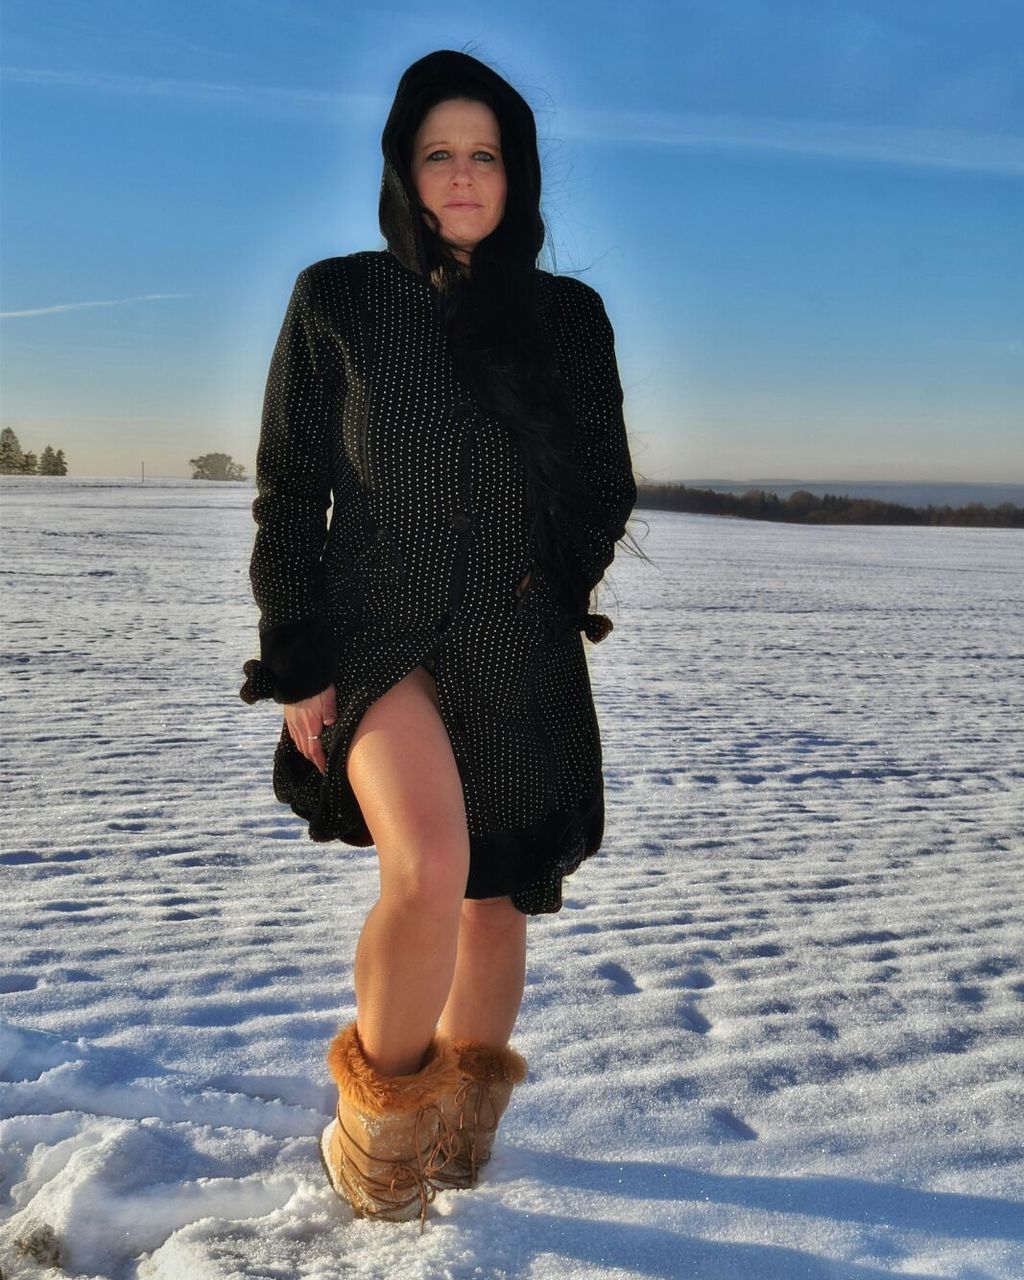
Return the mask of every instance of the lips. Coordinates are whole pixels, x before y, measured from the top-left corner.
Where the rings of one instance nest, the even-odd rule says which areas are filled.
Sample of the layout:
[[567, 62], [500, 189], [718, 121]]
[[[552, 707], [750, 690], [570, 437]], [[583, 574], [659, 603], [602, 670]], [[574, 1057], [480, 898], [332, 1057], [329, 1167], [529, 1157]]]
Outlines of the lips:
[[482, 207], [479, 203], [473, 202], [449, 202], [443, 207], [450, 208], [477, 208]]

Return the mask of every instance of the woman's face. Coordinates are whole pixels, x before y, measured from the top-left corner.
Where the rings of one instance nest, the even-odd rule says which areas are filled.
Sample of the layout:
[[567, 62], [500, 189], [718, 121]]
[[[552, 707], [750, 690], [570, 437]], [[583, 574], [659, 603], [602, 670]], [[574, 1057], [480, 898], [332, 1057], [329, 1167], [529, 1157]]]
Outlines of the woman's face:
[[440, 234], [460, 262], [468, 264], [470, 251], [497, 228], [504, 214], [507, 188], [498, 121], [490, 108], [481, 102], [464, 99], [452, 99], [438, 103], [425, 115], [414, 137], [410, 169], [421, 203], [440, 219]]

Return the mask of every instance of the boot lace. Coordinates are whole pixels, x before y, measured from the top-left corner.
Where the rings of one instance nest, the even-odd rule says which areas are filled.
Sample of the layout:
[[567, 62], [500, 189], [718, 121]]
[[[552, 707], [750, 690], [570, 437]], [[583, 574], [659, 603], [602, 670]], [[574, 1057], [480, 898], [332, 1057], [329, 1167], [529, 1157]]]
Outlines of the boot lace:
[[[459, 1084], [453, 1096], [458, 1110], [457, 1128], [452, 1132], [453, 1144], [452, 1156], [462, 1153], [468, 1157], [470, 1178], [475, 1182], [478, 1172], [478, 1137], [482, 1134], [495, 1134], [500, 1120], [491, 1091], [486, 1083], [471, 1076], [466, 1076]], [[459, 1171], [453, 1171], [446, 1174], [442, 1172], [452, 1157], [441, 1166], [439, 1182], [459, 1181]], [[489, 1119], [484, 1120], [484, 1112], [489, 1107]]]
[[[416, 1114], [413, 1139], [415, 1158], [383, 1158], [363, 1148], [344, 1126], [339, 1105], [337, 1115], [340, 1130], [348, 1144], [373, 1164], [390, 1166], [390, 1175], [374, 1177], [358, 1166], [346, 1153], [343, 1175], [350, 1172], [351, 1180], [373, 1207], [356, 1210], [363, 1216], [371, 1216], [387, 1211], [403, 1210], [419, 1198], [420, 1204], [420, 1233], [424, 1230], [428, 1204], [435, 1198], [437, 1188], [433, 1179], [452, 1159], [458, 1148], [458, 1140], [438, 1104], [430, 1103], [420, 1107]], [[438, 1126], [432, 1140], [423, 1128], [428, 1125]]]

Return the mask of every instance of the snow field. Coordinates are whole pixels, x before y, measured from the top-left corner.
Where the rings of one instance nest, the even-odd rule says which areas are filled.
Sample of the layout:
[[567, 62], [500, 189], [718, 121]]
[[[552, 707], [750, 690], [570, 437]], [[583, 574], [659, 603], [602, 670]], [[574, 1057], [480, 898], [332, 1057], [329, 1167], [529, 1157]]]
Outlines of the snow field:
[[0, 1269], [7, 1280], [47, 1274], [24, 1246], [48, 1225], [67, 1274], [121, 1280], [432, 1278], [694, 1277], [698, 1280], [830, 1280], [885, 1276], [1017, 1280], [1024, 1274], [1024, 932], [1021, 917], [1024, 594], [1020, 534], [1000, 530], [795, 527], [638, 511], [634, 526], [655, 566], [617, 558], [598, 603], [617, 629], [588, 653], [605, 746], [608, 815], [604, 848], [567, 882], [563, 912], [531, 920], [528, 982], [514, 1042], [530, 1063], [479, 1189], [438, 1195], [427, 1228], [357, 1221], [324, 1183], [315, 1144], [334, 1102], [322, 1056], [331, 1034], [354, 1013], [350, 954], [377, 889], [374, 851], [308, 842], [303, 824], [273, 799], [269, 770], [281, 712], [240, 702], [241, 662], [255, 652], [255, 615], [246, 578], [252, 490], [240, 484], [74, 482], [28, 478], [0, 485], [4, 542], [2, 940], [0, 1032]]

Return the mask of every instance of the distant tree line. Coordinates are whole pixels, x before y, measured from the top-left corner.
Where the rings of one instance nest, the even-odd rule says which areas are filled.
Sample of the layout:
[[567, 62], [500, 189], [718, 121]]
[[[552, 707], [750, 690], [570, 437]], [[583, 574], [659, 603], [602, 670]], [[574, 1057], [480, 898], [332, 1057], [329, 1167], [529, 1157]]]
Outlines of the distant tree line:
[[882, 500], [825, 494], [820, 496], [802, 489], [781, 500], [775, 492], [752, 488], [740, 495], [673, 484], [637, 481], [638, 507], [812, 524], [960, 525], [996, 527], [1024, 527], [1024, 509], [1006, 501], [992, 508], [980, 503], [970, 503], [961, 507], [942, 506], [912, 507]]
[[17, 436], [12, 428], [6, 427], [0, 431], [0, 475], [67, 475], [67, 466], [63, 449], [54, 450], [48, 443], [39, 458], [33, 451], [23, 452]]

